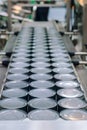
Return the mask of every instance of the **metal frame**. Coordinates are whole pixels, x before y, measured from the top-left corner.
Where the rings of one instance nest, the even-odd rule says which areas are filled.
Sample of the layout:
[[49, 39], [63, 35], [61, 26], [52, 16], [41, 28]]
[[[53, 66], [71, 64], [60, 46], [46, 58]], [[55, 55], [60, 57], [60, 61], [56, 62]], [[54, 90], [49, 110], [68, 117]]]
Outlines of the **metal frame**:
[[11, 9], [12, 5], [11, 0], [8, 0], [8, 31], [11, 31], [12, 30], [12, 26], [11, 13]]

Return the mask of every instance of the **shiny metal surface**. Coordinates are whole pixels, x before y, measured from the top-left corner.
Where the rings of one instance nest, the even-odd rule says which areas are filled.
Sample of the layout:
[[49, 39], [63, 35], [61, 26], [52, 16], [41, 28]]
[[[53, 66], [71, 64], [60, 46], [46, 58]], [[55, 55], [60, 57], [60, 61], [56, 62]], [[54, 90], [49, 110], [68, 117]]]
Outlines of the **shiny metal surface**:
[[61, 119], [56, 120], [52, 121], [35, 121], [27, 119], [23, 120], [17, 121], [0, 121], [0, 129], [3, 130], [3, 129], [6, 130], [16, 130], [14, 129], [19, 130], [30, 130], [28, 129], [33, 130], [45, 130], [43, 129], [50, 130], [65, 130], [63, 129], [70, 130], [74, 130], [72, 129], [77, 130], [77, 129], [80, 130], [87, 130], [87, 123], [86, 119], [85, 121], [68, 121]]
[[28, 87], [28, 83], [23, 81], [10, 81], [5, 83], [5, 87], [8, 88], [12, 89], [12, 88], [14, 89], [17, 88], [15, 89], [20, 88], [27, 88]]
[[57, 92], [58, 96], [62, 96], [60, 97], [64, 98], [62, 97], [69, 98], [82, 97], [84, 96], [84, 93], [78, 89], [74, 88], [67, 88], [65, 89], [59, 89]]
[[57, 74], [53, 76], [55, 77], [54, 78], [59, 80], [66, 81], [74, 81], [76, 78], [76, 76], [72, 74]]
[[54, 87], [54, 83], [49, 81], [39, 80], [41, 81], [34, 81], [30, 83], [30, 86], [34, 88], [50, 88]]
[[78, 120], [87, 120], [87, 111], [85, 110], [78, 109], [78, 110], [73, 109], [73, 110], [66, 109], [66, 110], [61, 111], [60, 115], [63, 119], [70, 120], [74, 121], [72, 120], [76, 121], [75, 120], [77, 121]]
[[34, 89], [30, 91], [29, 90], [29, 95], [33, 97], [42, 98], [52, 97], [56, 95], [56, 92], [50, 89], [46, 89], [42, 88], [44, 89]]
[[49, 74], [39, 73], [41, 74], [32, 74], [30, 77], [31, 79], [36, 80], [41, 80], [39, 81], [44, 80], [46, 81], [47, 80], [51, 80], [52, 78], [53, 77]]
[[33, 107], [32, 108], [44, 110], [54, 108], [57, 106], [57, 102], [55, 100], [48, 98], [35, 98], [31, 100], [28, 102], [29, 107]]
[[20, 81], [27, 80], [29, 77], [27, 75], [23, 74], [8, 74], [7, 79], [7, 80], [11, 80], [9, 81], [13, 80], [16, 81]]
[[0, 107], [7, 109], [14, 110], [15, 109], [19, 109], [25, 107], [27, 104], [26, 100], [19, 98], [6, 98], [0, 101]]
[[24, 111], [18, 110], [12, 110], [4, 109], [6, 110], [1, 110], [0, 113], [0, 121], [2, 121], [7, 120], [5, 121], [10, 120], [10, 121], [13, 120], [24, 120], [25, 119], [27, 115]]
[[2, 96], [7, 98], [18, 97], [16, 98], [24, 97], [28, 95], [28, 92], [22, 89], [14, 88], [16, 89], [9, 89], [3, 90], [2, 95]]
[[64, 99], [60, 99], [58, 102], [59, 106], [63, 108], [71, 109], [75, 109], [86, 108], [87, 107], [87, 103], [83, 100], [82, 100], [79, 98], [62, 98]]
[[58, 81], [57, 83], [56, 81], [56, 86], [59, 88], [75, 88], [80, 87], [80, 84], [78, 82], [74, 81]]
[[[35, 110], [31, 111], [28, 115], [28, 118], [32, 120], [57, 120], [59, 117], [58, 113], [56, 111], [50, 110]], [[44, 113], [45, 113], [45, 114], [44, 115]]]

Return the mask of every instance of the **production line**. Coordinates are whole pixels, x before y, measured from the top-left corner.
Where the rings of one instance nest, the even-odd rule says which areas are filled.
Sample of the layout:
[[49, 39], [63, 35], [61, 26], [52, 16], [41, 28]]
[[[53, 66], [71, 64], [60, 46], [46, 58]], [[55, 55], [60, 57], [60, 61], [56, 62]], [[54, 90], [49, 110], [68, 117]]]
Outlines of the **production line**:
[[[44, 23], [37, 22], [32, 23], [25, 23], [16, 40], [13, 48], [12, 53], [5, 78], [2, 87], [0, 103], [1, 110], [0, 113], [0, 128], [3, 128], [5, 122], [5, 126], [7, 126], [10, 124], [9, 130], [13, 128], [16, 129], [23, 129], [25, 125], [26, 129], [34, 130], [41, 129], [43, 130], [44, 128], [50, 130], [56, 129], [62, 130], [66, 128], [68, 130], [73, 129], [72, 124], [75, 130], [77, 129], [84, 130], [86, 125], [87, 115], [86, 109], [87, 105], [84, 85], [79, 76], [78, 68], [75, 67], [72, 61], [72, 57], [70, 57], [69, 52], [73, 50], [68, 50], [70, 45], [70, 49], [75, 47], [71, 43], [67, 45], [66, 39], [70, 39], [65, 36], [61, 36], [59, 32], [60, 32], [60, 24], [55, 25], [54, 23], [50, 22], [42, 22]], [[84, 72], [84, 66], [82, 66], [83, 70]], [[1, 124], [2, 121], [2, 126]]]

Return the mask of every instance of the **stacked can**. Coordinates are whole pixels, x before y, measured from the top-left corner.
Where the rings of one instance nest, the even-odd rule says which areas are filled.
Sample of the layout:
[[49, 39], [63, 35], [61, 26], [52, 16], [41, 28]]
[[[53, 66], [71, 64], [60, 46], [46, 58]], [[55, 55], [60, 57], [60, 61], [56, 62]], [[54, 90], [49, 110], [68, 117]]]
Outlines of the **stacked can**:
[[47, 41], [46, 34], [46, 28], [34, 28], [33, 42], [32, 47], [32, 55], [31, 70], [30, 81], [31, 81], [30, 85], [30, 89], [29, 94], [30, 99], [28, 103], [29, 109], [28, 117], [31, 119], [40, 120], [53, 120], [58, 118], [59, 117], [57, 111], [57, 101], [55, 100], [56, 96], [56, 91], [54, 91], [54, 85], [52, 73], [50, 61], [49, 48]]
[[0, 112], [0, 120], [21, 120], [26, 118], [27, 116], [27, 105], [28, 99], [29, 81], [29, 74], [30, 56], [31, 51], [30, 49], [30, 45], [32, 45], [28, 42], [32, 40], [31, 39], [33, 29], [31, 28], [23, 28], [18, 37], [16, 41], [15, 46], [13, 50], [13, 52], [9, 66], [7, 75], [3, 92], [2, 93], [1, 101], [0, 102], [0, 106], [2, 110]]
[[[65, 46], [62, 38], [59, 35], [59, 38], [55, 40], [56, 39], [51, 39], [49, 45], [50, 43], [50, 48], [52, 64], [53, 68], [54, 78], [56, 84], [57, 94], [58, 106], [58, 110], [60, 114], [60, 115], [63, 119], [72, 120], [82, 120], [87, 119], [87, 114], [85, 110], [86, 106], [87, 108], [87, 103], [85, 101], [84, 96], [83, 98], [84, 93], [82, 91], [80, 87], [79, 81], [78, 81], [75, 73], [73, 69], [73, 67], [71, 63], [71, 60], [69, 56]], [[54, 41], [54, 45], [53, 43]]]

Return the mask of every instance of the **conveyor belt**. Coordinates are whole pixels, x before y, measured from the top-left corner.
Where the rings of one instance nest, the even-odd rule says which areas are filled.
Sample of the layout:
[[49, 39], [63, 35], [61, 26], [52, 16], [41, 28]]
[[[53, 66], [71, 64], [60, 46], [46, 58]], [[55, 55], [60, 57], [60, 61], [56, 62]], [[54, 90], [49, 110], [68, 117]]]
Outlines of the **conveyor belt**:
[[[6, 125], [5, 126], [9, 128], [9, 130], [13, 128], [16, 129], [26, 129], [36, 130], [38, 129], [43, 130], [43, 128], [50, 130], [57, 130], [57, 129], [61, 130], [65, 129], [69, 130], [73, 128], [75, 129], [86, 130], [84, 125], [86, 124], [87, 114], [85, 110], [85, 109], [87, 105], [85, 101], [84, 94], [82, 90], [78, 79], [76, 73], [73, 68], [74, 68], [65, 46], [62, 38], [53, 26], [45, 27], [47, 26], [39, 27], [41, 26], [36, 27], [31, 25], [27, 25], [25, 26], [24, 26], [17, 39], [16, 44], [13, 50], [13, 55], [12, 53], [11, 61], [9, 65], [8, 72], [5, 83], [4, 82], [4, 87], [1, 100], [0, 101], [1, 111], [6, 110], [8, 110], [4, 112], [8, 112], [9, 117], [12, 120], [16, 118], [15, 121], [11, 121], [7, 121]], [[22, 96], [15, 98], [13, 98], [11, 94], [4, 95], [4, 91], [5, 92], [13, 89], [10, 88], [13, 88], [17, 90], [24, 90], [26, 91], [26, 95], [22, 97]], [[75, 116], [71, 115], [69, 120], [67, 117], [62, 117], [61, 111], [66, 110], [66, 109], [72, 112], [73, 113], [72, 109], [73, 110], [75, 110]], [[65, 89], [67, 90], [67, 94], [64, 93], [66, 96], [63, 95], [59, 96], [57, 91]], [[69, 93], [72, 89], [79, 91], [81, 95], [82, 96], [78, 96], [78, 94], [74, 97], [72, 97], [74, 93], [73, 92]], [[51, 96], [46, 97], [47, 91], [49, 90], [55, 94], [51, 97]], [[6, 118], [5, 115], [0, 119], [5, 118], [3, 122], [2, 120], [2, 125], [0, 125], [1, 129], [4, 127], [3, 123], [5, 123], [8, 116]], [[35, 96], [32, 94], [34, 90], [39, 90], [39, 93]], [[85, 119], [83, 119], [82, 113], [84, 114], [85, 112]], [[41, 95], [40, 96], [40, 91], [44, 90], [45, 89]], [[17, 111], [18, 115], [19, 113], [19, 116], [15, 117]], [[18, 96], [18, 95], [13, 92], [14, 96]], [[13, 113], [10, 117], [9, 112]], [[71, 120], [79, 120], [77, 121], [69, 121]], [[10, 122], [10, 129], [8, 126]], [[21, 112], [23, 112], [23, 115], [21, 115]], [[12, 97], [8, 98], [6, 98], [10, 96]], [[65, 101], [63, 103], [63, 100], [67, 100]], [[18, 67], [18, 71], [16, 70]], [[68, 121], [64, 120], [68, 119]], [[83, 120], [85, 121], [80, 121]], [[68, 91], [69, 88], [69, 92]]]

